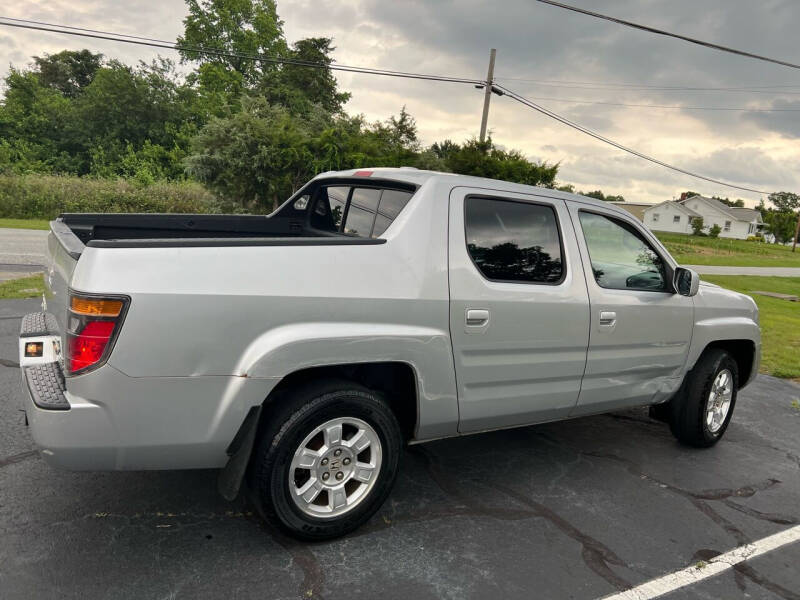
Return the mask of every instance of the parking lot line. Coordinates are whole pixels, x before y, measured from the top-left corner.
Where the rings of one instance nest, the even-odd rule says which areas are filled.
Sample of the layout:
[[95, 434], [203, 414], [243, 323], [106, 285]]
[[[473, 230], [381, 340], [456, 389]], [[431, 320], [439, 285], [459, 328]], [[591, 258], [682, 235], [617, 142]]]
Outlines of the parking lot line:
[[603, 600], [650, 600], [684, 587], [715, 576], [743, 562], [800, 540], [800, 524], [791, 528], [764, 538], [755, 542], [743, 545], [720, 555], [706, 562], [700, 562], [680, 570], [652, 580], [625, 591], [604, 597]]

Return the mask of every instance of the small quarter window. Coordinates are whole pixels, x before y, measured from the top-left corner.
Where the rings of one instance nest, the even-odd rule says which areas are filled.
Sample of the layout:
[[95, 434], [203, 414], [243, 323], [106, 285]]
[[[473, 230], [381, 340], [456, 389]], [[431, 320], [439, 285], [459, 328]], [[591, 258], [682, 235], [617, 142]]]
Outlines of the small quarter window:
[[563, 260], [559, 230], [554, 209], [550, 206], [513, 201], [474, 197], [465, 199], [465, 224], [467, 249], [473, 261], [482, 274], [490, 280], [533, 283], [558, 283], [563, 277]]
[[313, 209], [310, 214], [310, 226], [318, 230], [343, 233], [354, 236], [372, 238], [382, 235], [392, 222], [399, 214], [413, 195], [411, 191], [365, 187], [329, 186], [320, 188], [316, 195]]
[[674, 215], [673, 218], [673, 223], [680, 223], [680, 215]]
[[658, 213], [654, 213], [652, 216], [652, 221], [654, 222], [658, 222], [660, 214]]

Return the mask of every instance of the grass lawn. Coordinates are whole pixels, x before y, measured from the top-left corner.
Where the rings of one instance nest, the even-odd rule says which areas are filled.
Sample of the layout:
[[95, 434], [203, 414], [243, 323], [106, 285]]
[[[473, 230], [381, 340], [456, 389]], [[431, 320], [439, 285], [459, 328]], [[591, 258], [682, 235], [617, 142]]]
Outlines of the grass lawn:
[[49, 230], [49, 221], [45, 219], [20, 219], [0, 218], [0, 228], [34, 229], [39, 230]]
[[800, 278], [748, 276], [722, 276], [702, 275], [700, 279], [753, 296], [759, 308], [762, 337], [762, 353], [761, 372], [778, 377], [800, 379], [800, 302], [792, 302], [753, 294], [754, 291], [769, 291], [800, 296]]
[[791, 252], [791, 247], [743, 240], [703, 237], [683, 234], [662, 232], [653, 232], [666, 247], [675, 259], [681, 264], [749, 266], [786, 267], [800, 267], [800, 250], [794, 253]]
[[45, 290], [43, 277], [42, 273], [31, 276], [7, 281], [0, 283], [0, 299], [39, 298]]

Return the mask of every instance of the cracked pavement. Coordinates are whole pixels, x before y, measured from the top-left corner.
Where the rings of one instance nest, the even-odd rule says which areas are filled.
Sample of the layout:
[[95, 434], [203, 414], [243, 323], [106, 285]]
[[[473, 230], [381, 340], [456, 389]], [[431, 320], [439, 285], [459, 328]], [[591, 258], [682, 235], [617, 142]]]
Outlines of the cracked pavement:
[[[66, 598], [376, 598], [597, 598], [697, 563], [800, 523], [800, 411], [791, 405], [800, 395], [797, 384], [762, 376], [741, 394], [727, 436], [712, 450], [696, 450], [678, 446], [665, 425], [650, 420], [645, 409], [435, 442], [407, 449], [396, 487], [385, 505], [367, 525], [345, 539], [309, 545], [288, 539], [265, 527], [245, 501], [226, 502], [217, 495], [215, 471], [73, 473], [50, 468], [38, 456], [18, 408], [21, 392], [16, 364], [19, 317], [38, 308], [34, 301], [0, 301], [0, 597], [4, 600]], [[713, 598], [800, 599], [800, 543], [745, 562], [717, 576], [673, 593], [664, 598]]]

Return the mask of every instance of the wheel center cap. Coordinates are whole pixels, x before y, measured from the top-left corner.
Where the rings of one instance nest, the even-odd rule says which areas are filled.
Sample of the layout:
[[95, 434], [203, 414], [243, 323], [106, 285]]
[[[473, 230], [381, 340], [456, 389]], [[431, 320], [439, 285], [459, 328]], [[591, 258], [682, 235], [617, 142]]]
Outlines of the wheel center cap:
[[351, 451], [345, 447], [339, 447], [337, 446], [327, 451], [323, 456], [318, 468], [317, 477], [326, 485], [330, 487], [334, 487], [347, 481], [353, 473], [354, 463], [354, 459]]

